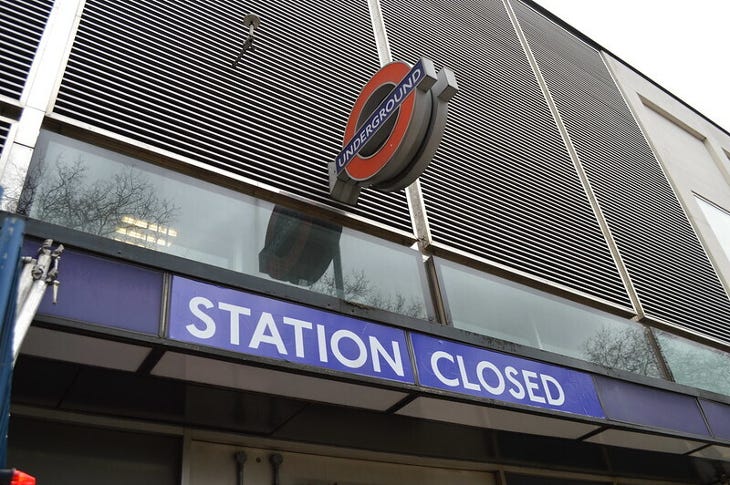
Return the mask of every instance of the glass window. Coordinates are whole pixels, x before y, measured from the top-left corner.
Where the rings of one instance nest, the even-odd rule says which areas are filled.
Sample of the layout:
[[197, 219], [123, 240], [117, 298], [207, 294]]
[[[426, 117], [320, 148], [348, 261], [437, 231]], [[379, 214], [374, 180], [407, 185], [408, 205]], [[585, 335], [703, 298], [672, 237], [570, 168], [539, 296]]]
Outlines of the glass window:
[[444, 260], [437, 260], [437, 267], [451, 321], [455, 327], [537, 348], [644, 375], [656, 377], [660, 376], [652, 350], [644, 331], [644, 327], [634, 322], [582, 305], [578, 304]]
[[324, 221], [120, 154], [50, 132], [43, 132], [36, 148], [24, 189], [18, 204], [18, 211], [33, 218], [162, 252], [253, 275], [307, 288], [315, 292], [337, 296], [349, 301], [419, 318], [429, 318], [432, 313], [426, 299], [421, 257], [417, 251]]
[[730, 354], [656, 329], [655, 334], [663, 355], [673, 375], [676, 382], [698, 388], [707, 390], [726, 395], [730, 395]]
[[717, 239], [724, 251], [728, 259], [730, 259], [730, 213], [707, 201], [697, 196], [694, 196], [697, 202]]

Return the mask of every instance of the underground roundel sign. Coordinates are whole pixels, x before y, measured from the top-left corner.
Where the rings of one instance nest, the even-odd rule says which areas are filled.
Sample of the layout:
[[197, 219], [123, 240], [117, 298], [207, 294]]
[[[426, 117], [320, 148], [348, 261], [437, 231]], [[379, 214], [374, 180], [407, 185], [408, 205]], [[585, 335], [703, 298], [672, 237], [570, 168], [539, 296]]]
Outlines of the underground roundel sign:
[[333, 162], [329, 162], [330, 194], [333, 199], [352, 205], [356, 204], [361, 188], [370, 187], [389, 192], [399, 190], [409, 185], [421, 175], [430, 162], [440, 142], [446, 122], [449, 101], [456, 93], [458, 89], [454, 73], [446, 67], [437, 74], [432, 61], [423, 57], [413, 66], [403, 62], [392, 62], [381, 68], [364, 87], [353, 107], [345, 130], [342, 150]]

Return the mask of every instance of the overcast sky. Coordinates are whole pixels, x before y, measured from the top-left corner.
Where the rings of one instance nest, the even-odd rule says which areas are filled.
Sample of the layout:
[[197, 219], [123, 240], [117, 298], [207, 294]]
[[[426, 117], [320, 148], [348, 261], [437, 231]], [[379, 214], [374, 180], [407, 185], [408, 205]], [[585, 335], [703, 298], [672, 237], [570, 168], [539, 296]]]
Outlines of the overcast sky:
[[537, 0], [535, 1], [674, 94], [726, 130], [730, 132], [730, 0]]

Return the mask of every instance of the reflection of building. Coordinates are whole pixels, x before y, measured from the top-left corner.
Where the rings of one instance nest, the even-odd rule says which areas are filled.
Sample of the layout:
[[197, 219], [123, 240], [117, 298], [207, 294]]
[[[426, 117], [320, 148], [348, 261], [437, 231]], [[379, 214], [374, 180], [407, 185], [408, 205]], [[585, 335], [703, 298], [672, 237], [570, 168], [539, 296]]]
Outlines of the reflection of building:
[[[455, 70], [460, 86], [436, 160], [409, 194], [365, 190], [356, 209], [329, 201], [326, 165], [337, 154], [350, 104], [389, 50], [374, 34], [368, 2], [228, 2], [119, 2], [111, 0], [24, 0], [0, 3], [2, 174], [10, 208], [28, 214], [27, 251], [47, 236], [64, 243], [59, 304], [43, 303], [15, 370], [10, 447], [11, 462], [50, 483], [237, 483], [237, 465], [248, 483], [271, 483], [277, 452], [282, 484], [383, 483], [715, 483], [730, 470], [730, 265], [724, 225], [730, 209], [730, 135], [625, 64], [528, 1], [380, 1], [391, 57], [412, 61], [423, 55]], [[241, 18], [249, 10], [262, 16], [256, 52], [246, 54], [239, 69], [229, 68], [243, 37]], [[248, 459], [241, 465], [233, 456], [243, 449]], [[315, 26], [302, 19], [327, 18]]]
[[177, 231], [164, 225], [127, 215], [124, 215], [120, 220], [115, 230], [115, 240], [145, 247], [157, 245], [171, 247], [173, 238], [177, 236]]

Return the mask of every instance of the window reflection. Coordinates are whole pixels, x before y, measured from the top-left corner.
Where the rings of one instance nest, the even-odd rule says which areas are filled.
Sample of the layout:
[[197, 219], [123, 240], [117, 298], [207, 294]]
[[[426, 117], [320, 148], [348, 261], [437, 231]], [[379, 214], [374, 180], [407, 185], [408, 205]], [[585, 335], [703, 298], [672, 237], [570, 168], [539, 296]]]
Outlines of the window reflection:
[[654, 330], [659, 346], [676, 382], [698, 388], [730, 396], [730, 354], [698, 343], [657, 330]]
[[425, 296], [420, 255], [415, 251], [251, 197], [82, 142], [44, 131], [39, 140], [23, 191], [17, 203], [17, 211], [33, 218], [150, 249], [257, 276], [307, 288], [312, 291], [335, 296], [354, 302], [419, 318], [428, 318], [431, 312]]
[[436, 261], [451, 320], [455, 327], [537, 348], [644, 375], [656, 377], [660, 375], [652, 349], [641, 325], [589, 307], [559, 299], [551, 295], [489, 275], [443, 260]]
[[727, 258], [730, 259], [730, 213], [707, 201], [700, 197], [695, 195], [695, 198], [705, 217], [715, 235]]

